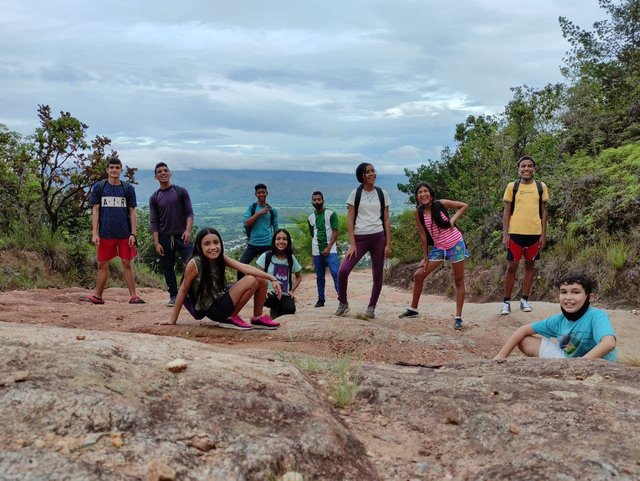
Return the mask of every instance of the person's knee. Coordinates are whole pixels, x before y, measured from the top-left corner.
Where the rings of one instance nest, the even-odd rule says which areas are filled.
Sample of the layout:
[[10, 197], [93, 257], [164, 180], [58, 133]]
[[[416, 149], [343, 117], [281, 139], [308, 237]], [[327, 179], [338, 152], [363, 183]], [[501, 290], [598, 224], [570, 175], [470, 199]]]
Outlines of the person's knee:
[[131, 270], [132, 266], [131, 261], [130, 259], [121, 259], [121, 262], [125, 270]]
[[510, 274], [515, 274], [517, 271], [519, 266], [519, 262], [515, 261], [510, 261], [508, 264], [507, 269], [507, 273]]
[[108, 272], [110, 262], [108, 261], [100, 261], [98, 264], [98, 270], [102, 272]]
[[524, 264], [526, 270], [531, 271], [535, 269], [535, 260], [526, 260]]

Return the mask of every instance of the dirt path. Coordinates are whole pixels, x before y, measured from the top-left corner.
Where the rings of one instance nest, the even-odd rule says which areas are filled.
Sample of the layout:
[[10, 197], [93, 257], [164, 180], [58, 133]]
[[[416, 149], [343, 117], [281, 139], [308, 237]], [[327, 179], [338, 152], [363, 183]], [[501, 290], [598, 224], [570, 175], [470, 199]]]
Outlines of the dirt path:
[[[555, 303], [536, 302], [532, 313], [523, 313], [517, 310], [510, 316], [500, 316], [498, 303], [479, 304], [467, 303], [464, 310], [465, 328], [459, 332], [452, 329], [454, 303], [449, 298], [424, 294], [421, 304], [421, 318], [407, 320], [397, 319], [409, 302], [410, 292], [385, 285], [373, 322], [356, 318], [366, 307], [370, 290], [370, 275], [368, 271], [358, 271], [351, 274], [349, 287], [351, 311], [346, 318], [333, 317], [338, 301], [329, 292], [326, 308], [313, 308], [316, 296], [314, 275], [306, 275], [298, 291], [298, 313], [281, 318], [283, 325], [279, 330], [242, 332], [214, 327], [206, 322], [194, 321], [184, 309], [176, 326], [157, 325], [169, 318], [170, 308], [166, 307], [167, 295], [164, 291], [144, 288], [139, 291], [147, 303], [143, 305], [129, 305], [126, 288], [110, 288], [105, 293], [105, 305], [98, 306], [79, 300], [91, 292], [78, 288], [0, 292], [0, 322], [50, 324], [63, 327], [128, 332], [140, 332], [178, 337], [245, 350], [257, 355], [265, 355], [265, 350], [271, 352], [289, 352], [307, 356], [337, 357], [347, 355], [366, 361], [391, 363], [400, 362], [434, 363], [492, 357], [512, 331], [522, 324], [543, 318], [559, 311]], [[630, 311], [608, 310], [618, 337], [618, 347], [621, 357], [640, 357], [640, 317]], [[241, 314], [247, 319], [252, 313], [248, 306]]]

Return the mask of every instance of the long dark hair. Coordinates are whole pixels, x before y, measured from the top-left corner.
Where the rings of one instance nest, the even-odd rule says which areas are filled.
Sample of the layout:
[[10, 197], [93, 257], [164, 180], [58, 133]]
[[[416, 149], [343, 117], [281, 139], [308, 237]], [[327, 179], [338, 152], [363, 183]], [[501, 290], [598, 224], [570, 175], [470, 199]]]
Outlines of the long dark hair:
[[[289, 266], [293, 266], [293, 249], [291, 237], [290, 232], [282, 227], [274, 232], [272, 239], [272, 243], [271, 248], [273, 255], [285, 255]], [[276, 247], [276, 235], [281, 232], [285, 233], [287, 238], [287, 248], [283, 251], [278, 250]], [[265, 265], [265, 269], [269, 268]]]
[[[422, 205], [417, 198], [418, 190], [423, 187], [427, 188], [431, 197], [430, 207], [431, 223], [433, 229], [433, 222], [441, 229], [452, 227], [449, 221], [450, 216], [440, 201], [435, 199], [435, 190], [428, 182], [421, 182], [415, 187], [414, 196], [418, 208], [419, 210]], [[444, 212], [446, 220], [441, 217]], [[420, 221], [424, 222], [424, 218]]]
[[[225, 270], [226, 266], [224, 258], [224, 246], [222, 238], [217, 230], [211, 227], [207, 227], [202, 229], [197, 233], [191, 258], [199, 257], [201, 266], [200, 281], [197, 291], [195, 293], [195, 299], [199, 299], [201, 295], [205, 291], [210, 294], [217, 292], [223, 291], [225, 286]], [[201, 244], [205, 236], [210, 234], [214, 234], [220, 239], [220, 254], [214, 262], [213, 267], [217, 272], [216, 285], [214, 285], [214, 277], [211, 263], [203, 253]]]

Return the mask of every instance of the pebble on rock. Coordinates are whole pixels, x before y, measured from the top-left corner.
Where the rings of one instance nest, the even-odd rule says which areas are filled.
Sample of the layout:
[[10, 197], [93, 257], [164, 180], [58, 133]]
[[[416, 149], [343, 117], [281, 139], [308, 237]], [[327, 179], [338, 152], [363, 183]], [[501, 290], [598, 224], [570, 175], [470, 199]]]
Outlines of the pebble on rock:
[[176, 359], [166, 364], [166, 366], [168, 370], [175, 373], [180, 372], [186, 370], [188, 366], [186, 361], [183, 359]]
[[13, 381], [17, 383], [19, 382], [23, 382], [29, 379], [30, 374], [29, 370], [20, 370], [22, 371], [17, 371], [13, 373]]
[[157, 459], [150, 462], [147, 471], [147, 481], [175, 481], [176, 477], [176, 471], [172, 468], [160, 460]]

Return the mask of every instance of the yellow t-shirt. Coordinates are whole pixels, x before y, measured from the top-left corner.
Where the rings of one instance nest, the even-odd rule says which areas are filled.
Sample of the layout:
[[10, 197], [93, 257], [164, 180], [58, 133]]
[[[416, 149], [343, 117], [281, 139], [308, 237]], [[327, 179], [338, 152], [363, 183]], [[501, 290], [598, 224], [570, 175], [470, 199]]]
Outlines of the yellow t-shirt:
[[[516, 196], [515, 208], [509, 223], [509, 234], [532, 235], [542, 235], [542, 225], [539, 213], [539, 195], [535, 181], [529, 184], [520, 183]], [[511, 203], [513, 200], [513, 192], [514, 182], [510, 182], [505, 190], [503, 197], [503, 201]], [[542, 183], [542, 200], [545, 204], [549, 198], [546, 184]]]

